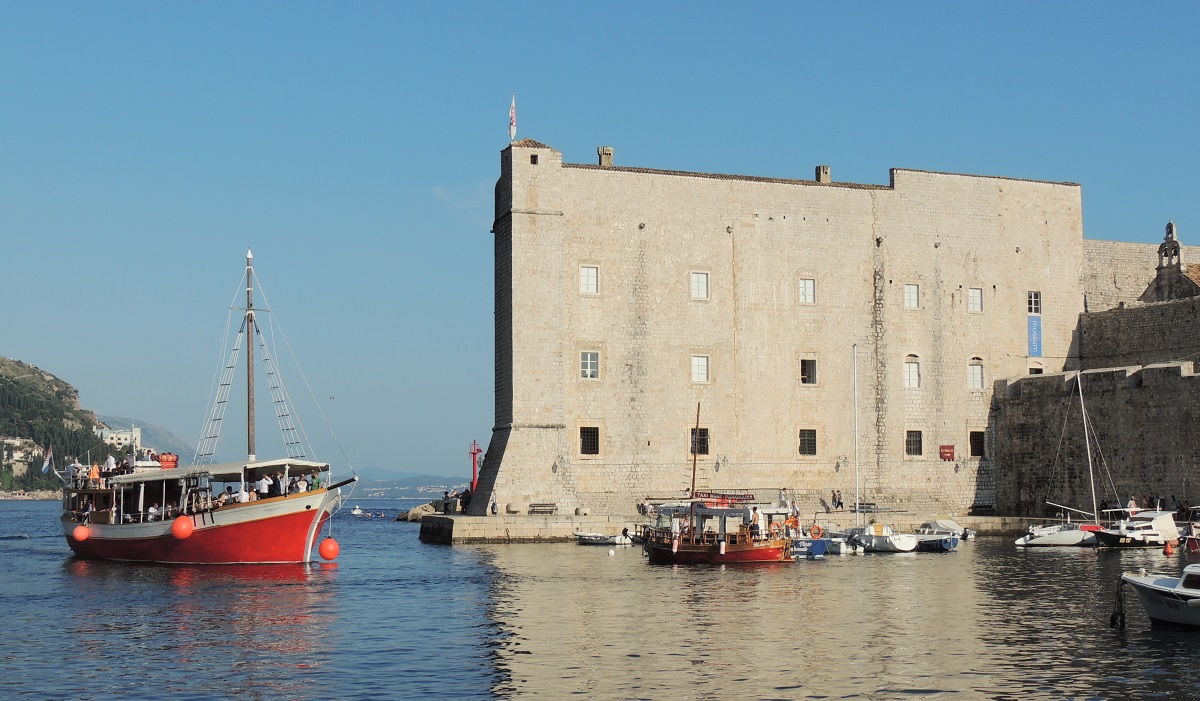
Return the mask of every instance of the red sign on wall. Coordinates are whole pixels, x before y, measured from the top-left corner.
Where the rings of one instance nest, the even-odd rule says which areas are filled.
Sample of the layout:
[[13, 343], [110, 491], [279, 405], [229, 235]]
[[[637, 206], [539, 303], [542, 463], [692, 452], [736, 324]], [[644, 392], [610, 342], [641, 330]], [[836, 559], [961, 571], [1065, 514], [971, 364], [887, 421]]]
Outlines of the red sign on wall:
[[939, 452], [940, 458], [944, 461], [955, 461], [954, 445], [941, 445], [939, 448]]

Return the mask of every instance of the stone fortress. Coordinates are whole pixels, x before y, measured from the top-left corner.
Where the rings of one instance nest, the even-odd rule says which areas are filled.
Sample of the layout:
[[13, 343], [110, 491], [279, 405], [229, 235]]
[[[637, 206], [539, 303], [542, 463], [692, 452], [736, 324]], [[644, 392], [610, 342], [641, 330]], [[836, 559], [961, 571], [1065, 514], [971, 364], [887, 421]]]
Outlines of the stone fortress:
[[1085, 368], [1085, 399], [1115, 487], [1125, 494], [1160, 494], [1200, 500], [1188, 477], [1200, 459], [1200, 442], [1190, 429], [1200, 385], [1191, 360], [1199, 351], [1200, 274], [1181, 260], [1199, 253], [1179, 246], [1172, 227], [1163, 246], [1084, 240], [1079, 184], [893, 169], [888, 186], [835, 182], [828, 166], [817, 166], [813, 181], [617, 167], [612, 148], [601, 147], [597, 164], [565, 164], [559, 151], [527, 138], [504, 149], [495, 196], [495, 424], [469, 514], [484, 516], [493, 502], [502, 515], [583, 509], [595, 514], [632, 515], [645, 497], [679, 497], [691, 486], [694, 445], [698, 469], [697, 490], [752, 491], [764, 498], [785, 487], [807, 512], [823, 508], [836, 489], [850, 508], [857, 485], [862, 501], [917, 514], [1042, 513], [1047, 499], [1080, 504], [1087, 474], [1075, 386], [1076, 369]]

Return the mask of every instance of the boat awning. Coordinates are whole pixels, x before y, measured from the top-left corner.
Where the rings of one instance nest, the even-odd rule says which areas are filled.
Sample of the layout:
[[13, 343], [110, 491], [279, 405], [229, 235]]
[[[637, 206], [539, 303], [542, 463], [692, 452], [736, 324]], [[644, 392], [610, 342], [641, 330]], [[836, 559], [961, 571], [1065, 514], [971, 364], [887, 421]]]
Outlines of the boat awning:
[[276, 459], [264, 461], [242, 461], [205, 465], [195, 465], [166, 469], [139, 470], [133, 473], [114, 476], [109, 479], [110, 483], [116, 485], [156, 481], [174, 480], [205, 476], [218, 481], [240, 481], [243, 474], [249, 479], [259, 479], [264, 474], [287, 470], [290, 474], [326, 471], [329, 467], [328, 463], [318, 462], [299, 459]]

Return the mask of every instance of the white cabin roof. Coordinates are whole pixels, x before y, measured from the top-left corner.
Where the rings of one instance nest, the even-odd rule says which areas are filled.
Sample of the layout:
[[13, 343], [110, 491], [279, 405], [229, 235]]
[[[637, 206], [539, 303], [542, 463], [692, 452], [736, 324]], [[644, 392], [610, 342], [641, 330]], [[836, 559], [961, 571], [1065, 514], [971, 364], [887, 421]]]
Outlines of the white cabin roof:
[[195, 465], [166, 469], [140, 469], [132, 473], [113, 476], [108, 481], [114, 484], [127, 484], [154, 481], [175, 480], [190, 477], [206, 476], [221, 481], [237, 481], [244, 474], [251, 479], [258, 479], [265, 473], [272, 473], [286, 469], [291, 475], [300, 472], [327, 471], [329, 467], [328, 463], [318, 462], [300, 459], [276, 459], [263, 461], [242, 461], [203, 465]]

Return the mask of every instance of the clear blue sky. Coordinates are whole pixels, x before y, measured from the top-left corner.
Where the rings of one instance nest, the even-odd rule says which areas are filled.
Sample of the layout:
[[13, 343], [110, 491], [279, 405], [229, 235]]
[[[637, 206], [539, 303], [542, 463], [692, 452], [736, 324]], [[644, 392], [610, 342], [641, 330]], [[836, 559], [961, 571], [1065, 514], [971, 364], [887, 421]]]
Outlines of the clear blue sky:
[[[1200, 244], [1196, 181], [1200, 5], [1125, 3], [791, 3], [5, 2], [0, 5], [0, 302], [0, 353], [40, 366], [77, 386], [86, 409], [150, 420], [193, 442], [199, 437], [227, 314], [248, 247], [290, 345], [353, 465], [455, 476], [469, 474], [468, 446], [474, 438], [486, 446], [493, 420], [492, 199], [512, 91], [517, 93], [519, 133], [560, 149], [568, 162], [592, 163], [597, 145], [613, 145], [618, 165], [811, 179], [814, 164], [831, 164], [834, 180], [885, 184], [891, 167], [1080, 182], [1087, 238], [1156, 242], [1172, 217], [1185, 244]], [[318, 413], [305, 401], [299, 410], [322, 458], [342, 462]], [[275, 454], [274, 420], [260, 414], [259, 455]], [[222, 446], [233, 457], [245, 443], [231, 423]], [[293, 368], [283, 367], [293, 397], [308, 395]]]

